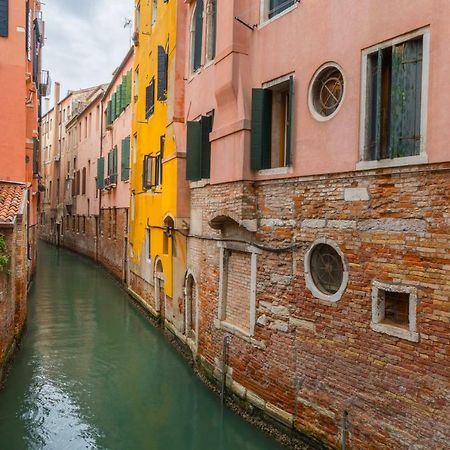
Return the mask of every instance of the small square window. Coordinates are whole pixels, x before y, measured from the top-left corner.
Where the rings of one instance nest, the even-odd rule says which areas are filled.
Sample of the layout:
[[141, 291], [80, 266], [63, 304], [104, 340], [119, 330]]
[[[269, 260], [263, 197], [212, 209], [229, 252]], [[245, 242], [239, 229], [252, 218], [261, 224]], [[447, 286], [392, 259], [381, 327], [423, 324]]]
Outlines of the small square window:
[[379, 295], [384, 295], [384, 316], [383, 323], [385, 323], [405, 327], [409, 327], [409, 304], [410, 294], [397, 292], [383, 291], [381, 289]]
[[395, 284], [385, 284], [374, 280], [372, 294], [372, 321], [371, 326], [372, 330], [418, 343], [419, 337], [416, 328], [416, 311], [418, 302], [417, 289], [414, 287]]

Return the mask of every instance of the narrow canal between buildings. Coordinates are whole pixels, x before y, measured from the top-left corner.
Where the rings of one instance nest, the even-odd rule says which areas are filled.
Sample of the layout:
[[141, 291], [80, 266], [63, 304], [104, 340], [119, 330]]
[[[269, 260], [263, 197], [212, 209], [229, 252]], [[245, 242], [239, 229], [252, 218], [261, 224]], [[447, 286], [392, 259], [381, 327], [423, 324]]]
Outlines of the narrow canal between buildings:
[[193, 374], [190, 367], [176, 352], [157, 329], [151, 326], [136, 308], [131, 305], [128, 296], [104, 270], [88, 260], [72, 253], [40, 243], [38, 271], [29, 296], [29, 310], [27, 330], [5, 386], [0, 393], [0, 450], [41, 449], [66, 450], [70, 449], [185, 450], [263, 450], [281, 449], [278, 445], [230, 411], [221, 409], [220, 402]]

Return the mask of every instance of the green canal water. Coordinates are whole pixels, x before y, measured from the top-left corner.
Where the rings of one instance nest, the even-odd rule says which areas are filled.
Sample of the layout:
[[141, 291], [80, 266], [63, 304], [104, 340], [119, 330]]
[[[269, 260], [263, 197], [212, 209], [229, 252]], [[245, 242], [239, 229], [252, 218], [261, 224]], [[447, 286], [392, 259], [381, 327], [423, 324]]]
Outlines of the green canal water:
[[38, 271], [30, 293], [28, 326], [5, 387], [0, 393], [0, 450], [43, 449], [67, 450], [71, 449], [184, 450], [278, 450], [280, 446], [228, 410], [222, 410], [220, 402], [193, 374], [190, 367], [173, 349], [157, 329], [153, 328], [130, 303], [126, 294], [105, 271], [90, 261], [67, 251], [40, 243]]

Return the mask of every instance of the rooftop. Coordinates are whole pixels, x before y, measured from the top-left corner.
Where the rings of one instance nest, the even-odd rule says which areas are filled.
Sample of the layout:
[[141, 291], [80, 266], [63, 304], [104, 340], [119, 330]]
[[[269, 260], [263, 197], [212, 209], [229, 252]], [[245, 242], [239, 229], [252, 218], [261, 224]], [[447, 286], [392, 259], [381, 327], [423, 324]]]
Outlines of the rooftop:
[[0, 224], [14, 224], [15, 220], [18, 215], [23, 213], [22, 208], [26, 186], [23, 184], [4, 182], [0, 181]]

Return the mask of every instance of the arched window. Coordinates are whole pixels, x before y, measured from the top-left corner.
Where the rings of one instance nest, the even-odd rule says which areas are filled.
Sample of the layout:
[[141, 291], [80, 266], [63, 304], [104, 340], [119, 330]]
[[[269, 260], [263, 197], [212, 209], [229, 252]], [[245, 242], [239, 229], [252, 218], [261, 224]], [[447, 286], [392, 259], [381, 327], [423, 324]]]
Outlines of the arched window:
[[189, 274], [186, 280], [185, 292], [186, 294], [186, 334], [188, 338], [196, 340], [197, 316], [197, 289], [195, 281], [193, 275]]
[[203, 29], [203, 11], [204, 7], [203, 0], [197, 0], [194, 12], [192, 16], [191, 25], [191, 52], [190, 56], [191, 60], [191, 71], [194, 72], [200, 68], [201, 64], [202, 45]]
[[207, 28], [206, 41], [206, 62], [211, 61], [215, 58], [216, 52], [216, 41], [217, 15], [217, 0], [208, 0], [207, 3], [206, 12], [207, 20], [206, 24]]

